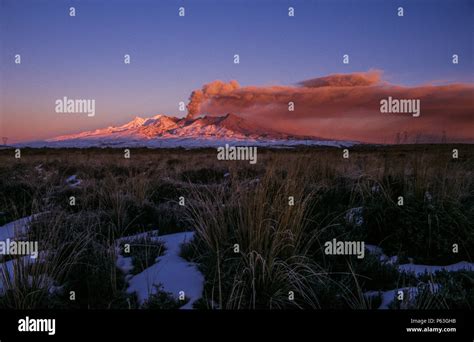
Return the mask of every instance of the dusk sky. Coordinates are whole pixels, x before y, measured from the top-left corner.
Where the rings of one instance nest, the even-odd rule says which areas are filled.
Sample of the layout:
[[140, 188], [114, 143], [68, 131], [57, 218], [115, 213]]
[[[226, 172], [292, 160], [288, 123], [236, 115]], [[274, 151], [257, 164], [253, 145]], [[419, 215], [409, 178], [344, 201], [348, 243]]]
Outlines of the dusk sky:
[[[200, 0], [185, 1], [57, 0], [0, 0], [0, 38], [1, 134], [13, 141], [49, 138], [58, 135], [125, 123], [137, 115], [145, 117], [161, 113], [169, 115], [183, 116], [187, 113], [178, 111], [178, 102], [187, 102], [192, 91], [216, 80], [228, 81], [235, 80], [243, 87], [267, 87], [274, 86], [297, 87], [300, 82], [333, 74], [347, 74], [379, 69], [381, 82], [387, 82], [394, 86], [415, 87], [430, 85], [467, 84], [467, 88], [460, 88], [462, 101], [471, 93], [474, 80], [473, 55], [474, 1], [465, 0], [423, 1], [322, 1], [234, 0], [222, 1]], [[96, 99], [96, 117], [55, 113], [55, 100], [64, 97]], [[131, 54], [131, 65], [123, 64], [123, 54]], [[177, 16], [180, 5], [186, 8], [186, 17]], [[404, 6], [405, 17], [397, 17], [398, 6]], [[76, 17], [69, 17], [69, 6], [76, 7]], [[288, 6], [295, 7], [295, 17], [288, 17]], [[233, 54], [240, 54], [240, 65], [233, 64]], [[344, 53], [351, 57], [348, 65], [341, 63]], [[13, 63], [15, 54], [21, 54], [21, 65]], [[453, 53], [459, 55], [459, 65], [451, 62]], [[459, 114], [466, 118], [465, 107]], [[454, 93], [451, 99], [459, 98]]]

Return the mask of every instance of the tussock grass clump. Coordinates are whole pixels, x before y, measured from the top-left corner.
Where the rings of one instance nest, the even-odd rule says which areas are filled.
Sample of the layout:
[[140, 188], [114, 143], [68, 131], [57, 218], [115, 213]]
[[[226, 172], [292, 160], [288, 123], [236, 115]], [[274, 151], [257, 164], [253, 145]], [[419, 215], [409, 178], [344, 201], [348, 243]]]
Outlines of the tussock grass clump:
[[[37, 218], [32, 224], [33, 229], [28, 233], [28, 241], [38, 241], [39, 247], [39, 255], [37, 259], [33, 259], [28, 256], [17, 257], [6, 263], [0, 264], [0, 279], [4, 291], [0, 301], [0, 306], [5, 308], [24, 309], [34, 309], [54, 306], [54, 299], [63, 289], [57, 285], [70, 275], [72, 266], [80, 261], [84, 249], [90, 240], [87, 232], [72, 234], [65, 228], [64, 215], [49, 213]], [[39, 225], [43, 224], [48, 221], [47, 229], [38, 229]]]
[[[313, 284], [321, 281], [325, 274], [311, 259], [308, 254], [308, 234], [310, 222], [305, 212], [310, 200], [310, 195], [304, 193], [301, 168], [295, 168], [296, 172], [288, 172], [288, 182], [279, 183], [274, 170], [269, 169], [262, 179], [252, 185], [231, 182], [231, 190], [225, 187], [209, 190], [192, 190], [188, 213], [189, 222], [196, 230], [196, 238], [195, 245], [199, 250], [197, 259], [205, 270], [204, 271], [210, 278], [206, 287], [206, 295], [223, 308], [255, 308], [318, 307], [318, 300], [313, 291]], [[295, 198], [299, 205], [289, 205], [289, 194]], [[289, 299], [292, 292], [296, 300]]]

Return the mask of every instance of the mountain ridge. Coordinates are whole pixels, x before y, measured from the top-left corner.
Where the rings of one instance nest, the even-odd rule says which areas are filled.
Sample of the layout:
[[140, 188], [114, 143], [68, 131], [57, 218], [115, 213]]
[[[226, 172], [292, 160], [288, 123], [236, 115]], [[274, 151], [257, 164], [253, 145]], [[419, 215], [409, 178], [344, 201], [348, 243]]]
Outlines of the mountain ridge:
[[310, 139], [320, 139], [315, 137], [306, 137], [293, 135], [269, 129], [264, 128], [248, 120], [231, 113], [221, 116], [201, 116], [193, 119], [172, 117], [161, 114], [148, 118], [144, 118], [137, 116], [126, 124], [119, 126], [110, 126], [106, 128], [59, 136], [46, 140], [50, 142], [86, 138], [104, 138], [123, 137], [149, 139], [153, 139], [158, 137], [175, 138], [201, 137], [214, 138], [224, 138], [240, 140], [248, 138], [257, 140], [261, 138], [272, 139], [287, 139], [291, 138]]
[[331, 140], [327, 140], [312, 136], [302, 136], [286, 133], [263, 127], [252, 121], [231, 113], [221, 116], [201, 116], [194, 118], [185, 117], [181, 118], [158, 114], [148, 118], [136, 116], [130, 121], [120, 126], [113, 126], [71, 134], [57, 136], [41, 142], [35, 142], [36, 146], [40, 145], [57, 147], [130, 146], [168, 147], [181, 146], [200, 147], [221, 145], [225, 143], [235, 143], [263, 145], [296, 145], [303, 144], [341, 146], [354, 143]]

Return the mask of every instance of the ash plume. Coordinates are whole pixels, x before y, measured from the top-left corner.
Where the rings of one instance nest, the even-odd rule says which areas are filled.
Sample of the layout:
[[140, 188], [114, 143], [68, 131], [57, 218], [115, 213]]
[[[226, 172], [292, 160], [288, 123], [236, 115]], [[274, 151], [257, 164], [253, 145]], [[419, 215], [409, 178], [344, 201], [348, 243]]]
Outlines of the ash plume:
[[[420, 134], [441, 139], [443, 130], [457, 132], [452, 141], [473, 141], [474, 123], [472, 116], [474, 112], [474, 83], [445, 84], [439, 85], [428, 84], [416, 86], [403, 86], [392, 84], [381, 79], [382, 72], [377, 70], [347, 74], [338, 74], [302, 81], [293, 86], [241, 86], [235, 81], [228, 82], [214, 81], [193, 92], [188, 107], [189, 119], [201, 114], [212, 116], [220, 116], [230, 112], [250, 120], [266, 128], [302, 135], [320, 136], [335, 139], [380, 143], [392, 141], [397, 132], [405, 132], [411, 136]], [[389, 97], [400, 99], [418, 99], [421, 104], [421, 116], [415, 119], [409, 115], [381, 114], [380, 101]], [[288, 106], [289, 102], [294, 102], [294, 111], [289, 111]]]
[[233, 80], [228, 83], [223, 82], [219, 80], [217, 80], [210, 83], [206, 84], [200, 89], [196, 90], [192, 92], [187, 106], [188, 112], [187, 118], [193, 118], [202, 113], [201, 112], [201, 106], [203, 102], [212, 98], [217, 97], [221, 94], [232, 92], [240, 87], [237, 81]]

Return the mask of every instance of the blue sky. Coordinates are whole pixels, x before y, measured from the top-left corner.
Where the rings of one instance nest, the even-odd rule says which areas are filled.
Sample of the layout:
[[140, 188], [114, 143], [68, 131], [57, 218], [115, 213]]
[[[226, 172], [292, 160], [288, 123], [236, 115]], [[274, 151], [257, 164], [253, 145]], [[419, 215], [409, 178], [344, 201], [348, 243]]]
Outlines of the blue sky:
[[[235, 78], [241, 85], [291, 85], [303, 80], [335, 73], [347, 73], [372, 69], [383, 69], [385, 80], [395, 84], [412, 85], [434, 82], [473, 82], [473, 44], [474, 2], [462, 0], [424, 1], [415, 0], [405, 1], [337, 1], [203, 0], [182, 1], [106, 0], [0, 0], [1, 48], [2, 129], [22, 139], [34, 137], [42, 138], [59, 133], [71, 132], [125, 122], [135, 115], [149, 116], [159, 113], [182, 115], [178, 110], [178, 101], [187, 101], [191, 91], [217, 79], [227, 81]], [[54, 100], [64, 97], [96, 99], [98, 115], [92, 119], [84, 117], [59, 117], [54, 111]], [[13, 58], [16, 53], [22, 54], [22, 65], [14, 65]], [[459, 54], [460, 63], [454, 66], [450, 60], [453, 53]], [[287, 16], [288, 6], [294, 6], [296, 15], [293, 19]], [[125, 66], [122, 56], [127, 53], [131, 55], [132, 63]], [[23, 129], [25, 122], [38, 123], [27, 132]], [[342, 54], [350, 55], [350, 65], [342, 64]], [[405, 17], [396, 16], [398, 6], [404, 6]], [[180, 5], [186, 8], [186, 17], [177, 16]], [[69, 17], [68, 10], [71, 5], [76, 8], [76, 17]], [[240, 65], [233, 64], [233, 54], [240, 54]]]

